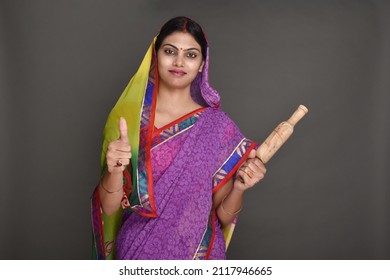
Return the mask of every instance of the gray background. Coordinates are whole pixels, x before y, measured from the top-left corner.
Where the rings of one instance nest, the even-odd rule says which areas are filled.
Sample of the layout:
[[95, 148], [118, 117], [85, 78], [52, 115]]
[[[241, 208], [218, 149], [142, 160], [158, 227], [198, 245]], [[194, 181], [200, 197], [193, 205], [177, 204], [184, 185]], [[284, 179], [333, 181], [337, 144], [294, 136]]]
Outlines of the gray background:
[[390, 1], [341, 0], [225, 1], [128, 1], [76, 0], [66, 1], [40, 0], [30, 1], [0, 0], [0, 121], [1, 125], [0, 150], [0, 200], [1, 242], [0, 259], [88, 259], [91, 255], [91, 235], [89, 198], [98, 180], [102, 130], [108, 113], [138, 66], [152, 39], [164, 22], [173, 16], [186, 15], [195, 19], [205, 28], [211, 48], [210, 81], [222, 95], [222, 107], [238, 125], [248, 138], [262, 141], [278, 123], [286, 119], [300, 103], [307, 105], [311, 113], [296, 126], [295, 134], [269, 163], [267, 177], [245, 196], [245, 205], [228, 254], [230, 259], [390, 259], [389, 131], [390, 15]]

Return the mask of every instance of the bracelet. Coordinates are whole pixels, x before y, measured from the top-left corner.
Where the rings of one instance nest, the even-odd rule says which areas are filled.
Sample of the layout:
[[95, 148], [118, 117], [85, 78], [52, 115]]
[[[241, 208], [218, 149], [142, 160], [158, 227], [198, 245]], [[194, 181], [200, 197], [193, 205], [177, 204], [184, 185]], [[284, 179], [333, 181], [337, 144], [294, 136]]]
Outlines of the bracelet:
[[102, 181], [101, 180], [100, 184], [104, 191], [105, 191], [110, 194], [116, 193], [121, 191], [122, 189], [122, 188], [121, 186], [118, 190], [114, 191], [110, 191], [105, 188]]
[[226, 214], [232, 216], [234, 216], [241, 212], [242, 208], [242, 204], [241, 206], [238, 210], [233, 213], [231, 213], [225, 210], [223, 206], [223, 204], [227, 196], [227, 194], [223, 199], [220, 205], [221, 206], [221, 210]]

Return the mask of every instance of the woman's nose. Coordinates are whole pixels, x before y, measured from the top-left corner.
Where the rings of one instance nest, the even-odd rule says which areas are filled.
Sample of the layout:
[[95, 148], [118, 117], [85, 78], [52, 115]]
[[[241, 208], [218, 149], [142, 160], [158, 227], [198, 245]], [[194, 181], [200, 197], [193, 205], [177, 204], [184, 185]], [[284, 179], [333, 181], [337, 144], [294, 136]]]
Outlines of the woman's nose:
[[174, 62], [174, 66], [179, 67], [183, 67], [184, 65], [184, 59], [181, 54], [178, 54], [175, 58]]

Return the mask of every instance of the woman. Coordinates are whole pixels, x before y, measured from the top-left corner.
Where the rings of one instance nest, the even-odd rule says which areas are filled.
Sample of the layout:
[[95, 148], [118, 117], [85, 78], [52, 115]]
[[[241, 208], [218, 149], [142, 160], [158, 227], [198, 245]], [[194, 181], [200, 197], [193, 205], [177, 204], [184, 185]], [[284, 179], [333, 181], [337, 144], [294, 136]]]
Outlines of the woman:
[[244, 192], [262, 179], [266, 171], [261, 161], [255, 157], [255, 143], [245, 138], [228, 116], [219, 109], [220, 96], [208, 83], [208, 45], [203, 31], [197, 23], [186, 17], [176, 17], [166, 23], [150, 47], [139, 69], [132, 79], [110, 114], [104, 131], [105, 137], [102, 155], [102, 178], [92, 197], [92, 215], [96, 258], [104, 259], [225, 259], [227, 245], [233, 230], [236, 217], [240, 211]]

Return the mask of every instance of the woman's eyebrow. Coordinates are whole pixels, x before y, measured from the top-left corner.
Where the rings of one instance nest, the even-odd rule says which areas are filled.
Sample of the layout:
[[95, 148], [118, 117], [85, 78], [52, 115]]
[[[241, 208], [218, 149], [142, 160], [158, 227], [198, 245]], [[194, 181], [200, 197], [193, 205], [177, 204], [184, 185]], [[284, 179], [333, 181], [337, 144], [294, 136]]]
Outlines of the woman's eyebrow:
[[[179, 48], [171, 44], [168, 43], [163, 45], [164, 46], [169, 46], [177, 50], [179, 50]], [[194, 47], [195, 48], [191, 48], [185, 49], [183, 50], [185, 51], [195, 50], [199, 52], [201, 51], [199, 49]]]
[[199, 52], [200, 52], [200, 50], [196, 48], [190, 48], [185, 50], [186, 51], [190, 51], [195, 50]]

